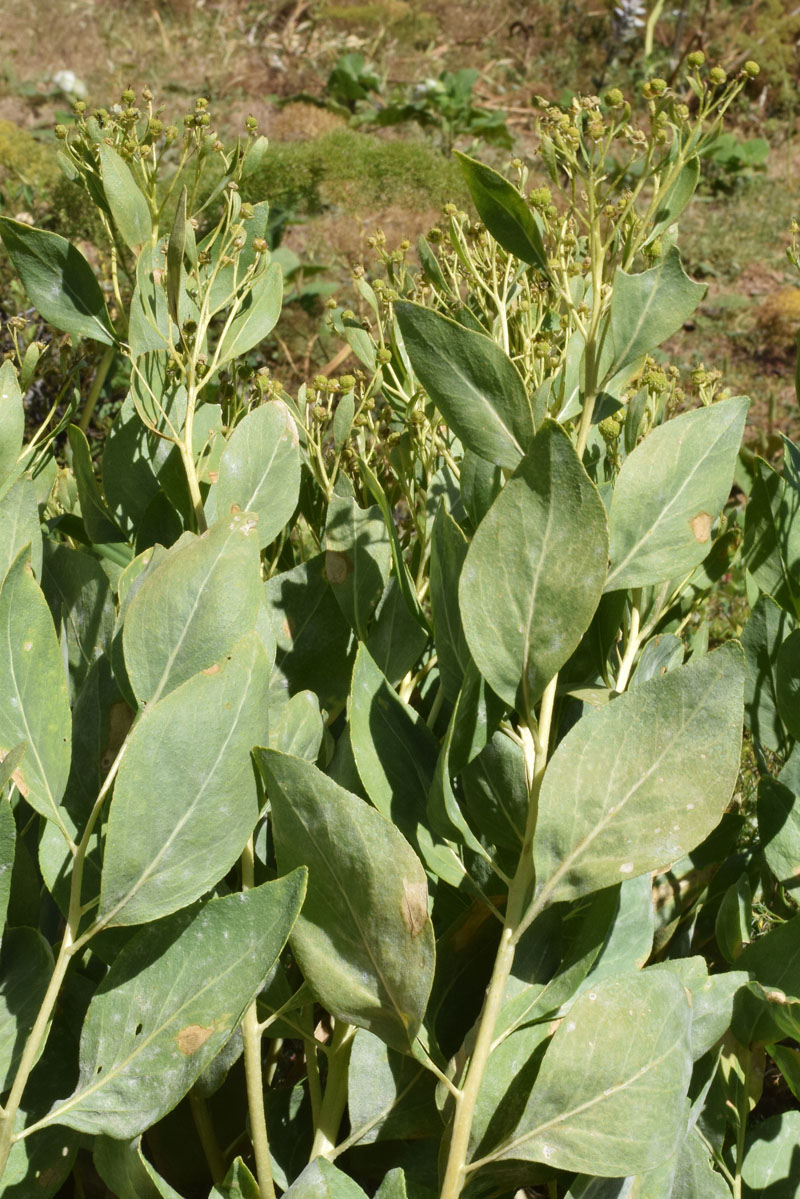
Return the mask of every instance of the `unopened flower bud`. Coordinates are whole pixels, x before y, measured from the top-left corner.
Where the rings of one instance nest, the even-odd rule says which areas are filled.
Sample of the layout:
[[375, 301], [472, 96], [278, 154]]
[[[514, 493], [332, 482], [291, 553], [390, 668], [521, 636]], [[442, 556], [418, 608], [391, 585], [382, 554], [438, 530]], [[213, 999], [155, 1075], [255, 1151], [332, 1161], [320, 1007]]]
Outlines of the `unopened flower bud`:
[[744, 63], [743, 70], [745, 74], [754, 79], [760, 72], [760, 67], [758, 63], [752, 60], [749, 60]]
[[727, 81], [727, 75], [725, 71], [722, 67], [716, 66], [711, 69], [709, 73], [709, 80], [716, 86], [721, 86]]
[[705, 62], [705, 55], [701, 50], [697, 50], [690, 53], [687, 58], [687, 62], [690, 68], [695, 69], [699, 69]]
[[381, 347], [376, 352], [376, 359], [379, 364], [385, 364], [391, 361], [391, 350]]
[[68, 130], [66, 126], [61, 124], [55, 126], [55, 135], [58, 140], [65, 140], [68, 135]]
[[123, 103], [127, 106], [132, 105], [135, 101], [135, 92], [130, 88], [123, 91], [121, 98]]
[[622, 91], [617, 88], [612, 88], [605, 94], [604, 101], [607, 107], [612, 108], [619, 108], [624, 102], [624, 97]]

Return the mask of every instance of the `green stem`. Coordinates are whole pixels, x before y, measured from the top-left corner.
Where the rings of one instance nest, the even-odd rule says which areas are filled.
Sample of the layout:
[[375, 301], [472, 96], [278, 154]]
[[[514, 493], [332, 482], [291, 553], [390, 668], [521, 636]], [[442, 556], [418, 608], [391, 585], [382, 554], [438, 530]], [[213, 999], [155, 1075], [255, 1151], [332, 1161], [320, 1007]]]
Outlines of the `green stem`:
[[[255, 999], [246, 1012], [242, 1024], [246, 1085], [252, 1142], [256, 1166], [256, 1175], [261, 1199], [276, 1199], [276, 1195], [272, 1171], [265, 1111], [261, 1055], [261, 1030], [258, 1020]], [[242, 887], [245, 892], [255, 886], [255, 860], [252, 836], [241, 857]]]
[[337, 1022], [331, 1041], [328, 1059], [328, 1075], [311, 1152], [311, 1161], [320, 1155], [330, 1159], [335, 1148], [347, 1099], [347, 1094], [349, 1063], [355, 1027], [343, 1022]]
[[104, 353], [99, 363], [85, 404], [79, 422], [79, 426], [82, 431], [86, 432], [91, 422], [100, 394], [117, 351], [115, 346], [109, 346]]
[[525, 755], [529, 776], [529, 796], [526, 832], [517, 871], [511, 883], [502, 934], [478, 1027], [477, 1035], [462, 1088], [456, 1097], [449, 1150], [440, 1199], [458, 1199], [464, 1186], [468, 1168], [469, 1143], [479, 1091], [492, 1050], [497, 1022], [503, 1004], [507, 984], [513, 965], [519, 925], [525, 915], [534, 881], [533, 842], [538, 813], [538, 801], [547, 762], [551, 723], [557, 683], [557, 675], [548, 685], [542, 698], [538, 728], [535, 732], [529, 725], [530, 738], [526, 738], [526, 744], [535, 743], [535, 753]]
[[223, 1157], [209, 1113], [205, 1099], [193, 1088], [189, 1093], [189, 1103], [194, 1124], [214, 1185], [219, 1186], [223, 1183], [226, 1172]]

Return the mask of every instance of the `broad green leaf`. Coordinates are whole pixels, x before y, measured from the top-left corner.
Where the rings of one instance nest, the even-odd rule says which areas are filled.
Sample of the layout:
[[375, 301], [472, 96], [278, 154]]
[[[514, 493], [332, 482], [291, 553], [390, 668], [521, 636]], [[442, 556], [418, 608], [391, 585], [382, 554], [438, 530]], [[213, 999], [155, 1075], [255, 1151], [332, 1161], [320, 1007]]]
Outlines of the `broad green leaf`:
[[778, 710], [783, 723], [794, 739], [800, 739], [800, 630], [796, 629], [779, 645], [775, 667], [775, 687]]
[[9, 359], [0, 364], [0, 492], [14, 475], [17, 461], [22, 450], [25, 422], [24, 411], [21, 392], [13, 364]]
[[218, 482], [215, 489], [218, 517], [227, 517], [235, 504], [242, 511], [255, 513], [258, 518], [257, 536], [260, 549], [269, 545], [289, 521], [296, 507], [300, 488], [300, 457], [297, 428], [287, 406], [279, 399], [252, 410], [235, 428], [221, 456]]
[[115, 344], [116, 340], [101, 289], [90, 266], [83, 256], [71, 243], [61, 236], [6, 217], [0, 217], [0, 236], [30, 300], [43, 318], [58, 329], [76, 337], [87, 337], [109, 346]]
[[365, 647], [360, 645], [353, 671], [349, 708], [351, 743], [358, 773], [369, 797], [379, 812], [393, 823], [421, 856], [427, 867], [456, 887], [464, 877], [464, 867], [449, 845], [436, 842], [428, 826], [427, 802], [439, 754], [437, 741], [418, 714], [400, 699], [381, 674]]
[[455, 701], [460, 691], [470, 654], [465, 638], [458, 601], [458, 583], [468, 547], [467, 539], [458, 525], [441, 505], [434, 522], [431, 544], [430, 571], [430, 595], [439, 672], [445, 695], [451, 702]]
[[652, 951], [655, 921], [651, 879], [648, 874], [644, 874], [635, 878], [624, 880], [620, 886], [616, 912], [601, 949], [579, 990], [589, 989], [602, 979], [617, 976], [644, 967]]
[[684, 322], [696, 309], [706, 292], [706, 285], [693, 282], [684, 272], [677, 249], [673, 247], [662, 261], [649, 270], [631, 275], [618, 268], [614, 278], [609, 323], [600, 363], [600, 382], [606, 382], [625, 368], [638, 362], [681, 328]]
[[27, 749], [14, 777], [18, 790], [34, 810], [56, 824], [68, 836], [59, 806], [69, 774], [71, 723], [66, 680], [59, 644], [45, 598], [31, 574], [24, 550], [10, 567], [0, 590], [0, 629], [4, 630], [0, 644], [0, 751], [7, 752], [22, 741], [27, 742]]
[[745, 1142], [745, 1152], [741, 1170], [743, 1199], [797, 1199], [799, 1183], [798, 1167], [800, 1163], [800, 1111], [790, 1110], [772, 1116], [750, 1128]]
[[393, 1047], [407, 1052], [421, 1025], [433, 979], [434, 937], [428, 913], [427, 879], [421, 864], [401, 834], [384, 816], [322, 774], [310, 763], [270, 750], [255, 751], [272, 806], [276, 857], [281, 871], [302, 863], [309, 865], [308, 896], [292, 935], [292, 949], [315, 996], [336, 1018], [369, 1030]]
[[456, 150], [455, 154], [467, 182], [471, 197], [481, 219], [492, 236], [507, 252], [547, 274], [547, 257], [538, 223], [533, 211], [517, 189], [495, 170]]
[[747, 873], [742, 873], [737, 880], [726, 889], [716, 915], [715, 924], [715, 933], [716, 941], [722, 955], [732, 965], [741, 954], [743, 947], [751, 940], [750, 931], [753, 918], [752, 903], [752, 893]]
[[349, 1176], [338, 1169], [324, 1157], [317, 1157], [307, 1166], [285, 1194], [285, 1199], [367, 1199], [365, 1192]]
[[791, 789], [778, 780], [765, 775], [760, 780], [758, 789], [757, 810], [760, 843], [766, 862], [776, 879], [786, 887], [797, 886], [800, 881], [800, 800]]
[[420, 603], [419, 598], [401, 547], [391, 507], [382, 485], [377, 477], [362, 458], [359, 462], [359, 468], [366, 488], [381, 509], [385, 526], [389, 534], [395, 575], [410, 613], [414, 617], [426, 634], [430, 633], [429, 623]]
[[738, 969], [750, 972], [762, 986], [782, 991], [789, 996], [800, 996], [800, 916], [795, 915], [785, 923], [774, 925], [769, 932], [758, 938], [744, 949], [737, 962]]
[[508, 470], [513, 470], [524, 455], [535, 431], [531, 404], [521, 377], [507, 355], [487, 336], [470, 331], [440, 313], [403, 300], [395, 305], [396, 316], [414, 372], [449, 425], [465, 445], [481, 457]]
[[441, 836], [463, 845], [472, 852], [488, 859], [487, 851], [473, 832], [460, 807], [453, 788], [452, 779], [456, 773], [451, 761], [451, 751], [455, 729], [458, 725], [461, 694], [456, 701], [445, 738], [442, 744], [428, 796], [427, 813], [431, 828]]
[[132, 537], [150, 506], [166, 486], [166, 474], [172, 467], [171, 451], [175, 448], [149, 431], [138, 414], [131, 393], [129, 393], [112, 425], [104, 446], [102, 465], [103, 486], [107, 502], [113, 518], [128, 537]]
[[35, 928], [22, 927], [6, 929], [0, 956], [0, 1093], [7, 1091], [12, 1084], [26, 1041], [35, 1021], [53, 971], [53, 956], [48, 944]]
[[741, 635], [741, 641], [745, 657], [745, 720], [754, 737], [764, 745], [776, 751], [782, 751], [786, 744], [786, 733], [779, 709], [777, 671], [780, 648], [790, 628], [789, 617], [769, 595], [761, 595], [754, 604]]
[[258, 796], [250, 758], [251, 747], [266, 740], [269, 678], [269, 663], [263, 646], [255, 633], [245, 637], [219, 660], [146, 709], [129, 740], [116, 782], [107, 825], [99, 915], [112, 924], [127, 925], [152, 921], [196, 900], [225, 875], [240, 855], [258, 818]]
[[[707, 1143], [699, 1135], [696, 1128], [692, 1127], [676, 1155], [675, 1169], [669, 1199], [730, 1199], [731, 1191], [723, 1176], [712, 1168]], [[631, 1199], [650, 1199], [646, 1190], [642, 1189], [631, 1194]]]
[[174, 547], [159, 566], [145, 580], [130, 603], [123, 628], [125, 663], [130, 683], [139, 702], [151, 704], [192, 676], [212, 665], [255, 625], [261, 602], [262, 587], [259, 568], [259, 549], [255, 517], [244, 512], [227, 514], [200, 537]]
[[266, 599], [277, 640], [276, 667], [273, 678], [273, 686], [291, 695], [306, 689], [314, 691], [319, 697], [320, 705], [330, 711], [341, 706], [347, 694], [353, 651], [351, 632], [325, 577], [325, 554], [319, 555], [269, 579], [266, 585]]
[[93, 1162], [98, 1174], [118, 1199], [181, 1199], [177, 1192], [158, 1175], [141, 1150], [140, 1138], [130, 1141], [117, 1139], [104, 1135], [95, 1136], [93, 1147]]
[[21, 478], [14, 483], [0, 500], [0, 582], [14, 560], [25, 546], [29, 546], [31, 565], [36, 578], [42, 580], [42, 556], [43, 546], [40, 520], [34, 484], [29, 478]]
[[489, 685], [508, 705], [527, 712], [540, 697], [545, 686], [575, 650], [592, 619], [602, 594], [607, 562], [606, 514], [595, 485], [589, 480], [566, 433], [554, 422], [547, 420], [478, 529], [469, 548], [460, 578], [459, 597], [464, 630], [473, 659]]
[[490, 508], [502, 487], [502, 473], [499, 467], [493, 465], [469, 449], [465, 449], [461, 465], [460, 485], [462, 501], [474, 529], [476, 529]]
[[334, 595], [344, 615], [360, 640], [366, 641], [369, 621], [387, 582], [391, 561], [391, 546], [380, 508], [376, 505], [366, 509], [360, 508], [354, 499], [334, 496], [329, 501], [325, 530], [326, 559], [325, 573]]
[[433, 1075], [412, 1057], [398, 1053], [366, 1029], [359, 1029], [353, 1042], [348, 1075], [348, 1109], [352, 1136], [357, 1144], [367, 1144], [382, 1140], [412, 1140], [431, 1136], [437, 1129], [439, 1119], [434, 1096], [436, 1084]]
[[588, 712], [560, 743], [549, 764], [542, 787], [534, 851], [540, 902], [570, 899], [679, 860], [702, 841], [718, 823], [732, 795], [738, 774], [742, 715], [743, 665], [740, 649], [731, 644], [622, 695], [605, 706]]
[[319, 754], [324, 734], [324, 724], [316, 695], [310, 691], [301, 691], [291, 697], [281, 713], [279, 721], [270, 725], [270, 747], [285, 753], [314, 762]]
[[77, 425], [70, 425], [68, 432], [69, 443], [72, 454], [72, 463], [76, 481], [81, 508], [81, 516], [90, 539], [96, 543], [106, 543], [124, 540], [123, 534], [111, 515], [101, 495], [94, 473], [88, 442], [82, 430]]
[[115, 224], [125, 244], [135, 252], [149, 240], [152, 233], [152, 222], [149, 205], [145, 196], [138, 186], [129, 166], [111, 146], [101, 142], [98, 147], [105, 196]]
[[692, 1015], [691, 1044], [693, 1061], [698, 1061], [714, 1047], [730, 1026], [735, 997], [739, 989], [748, 983], [748, 974], [740, 970], [730, 970], [709, 976], [706, 961], [700, 956], [665, 960], [652, 966], [649, 970], [674, 972], [691, 996]]
[[55, 626], [66, 646], [71, 687], [73, 695], [79, 691], [94, 661], [103, 654], [109, 654], [115, 621], [114, 604], [110, 580], [96, 558], [77, 549], [48, 541], [43, 569], [42, 586], [49, 605]]
[[581, 995], [558, 1026], [535, 1081], [525, 1111], [512, 1138], [491, 1155], [545, 1162], [556, 1168], [611, 1177], [631, 1175], [657, 1167], [674, 1152], [685, 1131], [684, 1101], [691, 1076], [692, 1061], [689, 1044], [691, 1012], [683, 986], [675, 978], [646, 971], [607, 980]]
[[745, 529], [743, 549], [746, 566], [761, 590], [772, 596], [781, 607], [795, 616], [800, 612], [800, 509], [800, 493], [766, 463], [757, 458], [752, 486], [745, 513]]
[[240, 310], [223, 335], [218, 350], [220, 365], [245, 354], [265, 339], [275, 326], [280, 315], [283, 296], [283, 282], [281, 269], [278, 263], [273, 263], [256, 278]]
[[64, 1124], [82, 1131], [126, 1140], [139, 1135], [172, 1109], [229, 1039], [284, 946], [302, 904], [305, 890], [305, 872], [301, 871], [243, 893], [217, 898], [144, 929], [122, 950], [92, 999], [81, 1034], [80, 1076], [75, 1092], [48, 1115], [46, 1122]]
[[656, 428], [625, 460], [614, 488], [609, 517], [610, 562], [606, 591], [654, 584], [690, 572], [711, 550], [711, 529], [728, 496], [749, 403], [747, 397], [733, 397], [708, 407], [687, 412]]

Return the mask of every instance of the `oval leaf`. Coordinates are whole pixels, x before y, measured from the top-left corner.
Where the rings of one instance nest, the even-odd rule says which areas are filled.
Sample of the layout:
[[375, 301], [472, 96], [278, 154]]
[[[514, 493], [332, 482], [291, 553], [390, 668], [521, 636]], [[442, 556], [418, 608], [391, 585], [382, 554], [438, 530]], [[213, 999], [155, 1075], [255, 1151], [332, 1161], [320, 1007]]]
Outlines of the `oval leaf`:
[[81, 1034], [79, 1082], [74, 1093], [46, 1116], [45, 1124], [64, 1124], [81, 1131], [129, 1139], [145, 1131], [175, 1106], [230, 1037], [281, 953], [303, 901], [306, 873], [300, 869], [289, 876], [242, 893], [219, 898], [142, 931], [122, 950], [92, 999]]
[[123, 628], [124, 661], [133, 690], [140, 703], [152, 703], [198, 672], [214, 665], [245, 633], [254, 628], [260, 610], [262, 589], [259, 567], [259, 550], [255, 519], [247, 513], [233, 513], [215, 523], [203, 536], [177, 545], [143, 583], [131, 601]]
[[138, 186], [130, 168], [111, 146], [102, 141], [98, 146], [105, 196], [114, 221], [125, 244], [133, 250], [137, 250], [150, 239], [152, 232], [152, 220], [147, 199]]
[[14, 366], [9, 359], [0, 364], [0, 489], [2, 489], [14, 475], [17, 461], [22, 449], [25, 421], [22, 397]]
[[241, 309], [224, 334], [218, 350], [220, 365], [246, 353], [264, 339], [274, 328], [280, 315], [283, 296], [283, 280], [279, 263], [272, 263], [255, 281], [250, 292]]
[[546, 771], [540, 797], [534, 852], [540, 901], [570, 900], [676, 861], [698, 845], [718, 823], [732, 795], [738, 774], [743, 704], [744, 670], [740, 647], [730, 645], [653, 680], [599, 708], [589, 711], [560, 743]]
[[658, 427], [625, 459], [613, 491], [609, 519], [611, 565], [605, 587], [607, 591], [648, 585], [683, 575], [703, 560], [712, 548], [711, 529], [728, 496], [749, 405], [747, 397], [733, 397], [708, 407], [687, 412]]
[[253, 410], [237, 425], [226, 445], [220, 461], [216, 496], [217, 510], [221, 515], [230, 512], [233, 505], [258, 516], [257, 534], [259, 547], [264, 548], [271, 543], [291, 517], [296, 507], [300, 489], [300, 459], [298, 430], [287, 406], [280, 399]]
[[107, 345], [115, 345], [116, 339], [100, 287], [88, 262], [74, 246], [61, 236], [6, 217], [0, 217], [0, 237], [20, 277], [28, 297], [43, 318], [58, 329], [73, 336], [86, 337]]
[[540, 230], [533, 211], [515, 187], [495, 170], [456, 150], [455, 155], [464, 174], [471, 197], [481, 219], [492, 236], [507, 252], [547, 273], [547, 257]]
[[292, 936], [292, 947], [303, 973], [319, 1001], [339, 1019], [368, 1029], [392, 1047], [407, 1052], [420, 1027], [433, 980], [434, 936], [428, 913], [427, 879], [417, 856], [390, 821], [307, 762], [269, 749], [255, 751], [272, 806], [276, 855], [281, 871], [303, 863], [309, 865], [309, 894]]
[[0, 627], [5, 631], [0, 643], [0, 753], [4, 753], [26, 740], [28, 747], [14, 777], [18, 790], [34, 810], [57, 825], [69, 840], [67, 828], [58, 806], [64, 793], [70, 766], [71, 720], [66, 679], [60, 648], [46, 600], [30, 571], [24, 550], [11, 566], [0, 589]]
[[522, 458], [535, 431], [532, 408], [522, 380], [509, 358], [488, 336], [470, 331], [445, 316], [416, 304], [403, 301], [395, 305], [396, 316], [414, 372], [447, 422], [465, 445], [481, 457], [512, 471]]
[[251, 747], [265, 740], [270, 664], [260, 639], [253, 633], [244, 638], [222, 660], [198, 674], [147, 710], [132, 734], [118, 775], [108, 818], [99, 913], [109, 924], [128, 925], [152, 921], [194, 901], [224, 876], [242, 852], [258, 817], [258, 796], [250, 758]]
[[576, 649], [597, 608], [605, 580], [607, 553], [606, 514], [595, 485], [590, 481], [566, 433], [555, 422], [547, 421], [480, 525], [468, 551], [460, 576], [459, 597], [465, 635], [476, 665], [493, 690], [510, 706], [534, 705], [548, 682]]

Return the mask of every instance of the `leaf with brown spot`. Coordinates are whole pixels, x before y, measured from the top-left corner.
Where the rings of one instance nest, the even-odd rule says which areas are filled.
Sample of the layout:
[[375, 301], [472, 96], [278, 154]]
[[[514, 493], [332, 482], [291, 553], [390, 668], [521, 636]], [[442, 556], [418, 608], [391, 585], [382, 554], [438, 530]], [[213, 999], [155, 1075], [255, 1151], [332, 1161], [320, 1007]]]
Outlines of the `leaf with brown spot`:
[[182, 911], [141, 930], [118, 955], [90, 1003], [81, 1034], [79, 1082], [73, 1094], [55, 1106], [45, 1119], [46, 1124], [65, 1124], [80, 1131], [129, 1140], [148, 1129], [176, 1105], [227, 1042], [282, 951], [305, 897], [306, 873], [303, 869], [244, 893], [228, 895]]
[[412, 937], [418, 936], [425, 926], [428, 918], [428, 907], [427, 900], [428, 896], [427, 885], [421, 882], [411, 882], [403, 877], [403, 896], [401, 904], [401, 909], [404, 923]]
[[698, 542], [705, 543], [710, 539], [712, 523], [712, 517], [706, 512], [699, 512], [690, 522], [693, 534]]
[[200, 1049], [212, 1035], [214, 1031], [213, 1027], [206, 1027], [196, 1024], [185, 1026], [177, 1035], [176, 1040], [181, 1052], [187, 1056], [192, 1055]]
[[737, 396], [679, 415], [653, 430], [625, 459], [615, 485], [609, 511], [610, 565], [604, 590], [611, 591], [660, 583], [686, 574], [702, 562], [711, 547], [710, 528], [728, 498], [749, 404], [747, 397]]
[[352, 563], [347, 554], [326, 550], [325, 572], [328, 582], [334, 586], [343, 584], [352, 572]]

